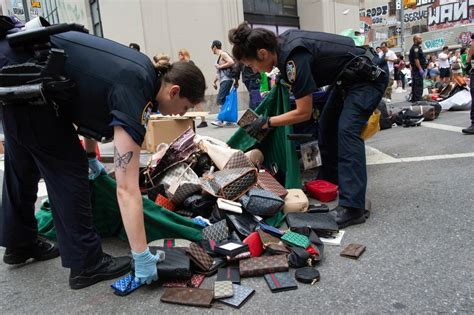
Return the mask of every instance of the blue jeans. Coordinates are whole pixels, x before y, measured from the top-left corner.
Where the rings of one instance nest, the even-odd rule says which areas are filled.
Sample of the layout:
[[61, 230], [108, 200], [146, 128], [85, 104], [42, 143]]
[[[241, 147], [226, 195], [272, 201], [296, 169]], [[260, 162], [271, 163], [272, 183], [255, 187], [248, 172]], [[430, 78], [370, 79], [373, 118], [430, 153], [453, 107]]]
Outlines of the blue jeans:
[[357, 83], [345, 88], [333, 87], [329, 95], [320, 117], [319, 140], [322, 162], [319, 178], [326, 180], [339, 185], [339, 205], [346, 207], [365, 209], [365, 198], [367, 182], [365, 149], [364, 142], [360, 135], [370, 116], [381, 100], [388, 83], [388, 76], [376, 82]]
[[217, 96], [217, 104], [218, 106], [222, 106], [225, 102], [226, 97], [229, 93], [230, 89], [231, 89], [233, 84], [233, 80], [226, 80], [219, 83], [219, 88]]

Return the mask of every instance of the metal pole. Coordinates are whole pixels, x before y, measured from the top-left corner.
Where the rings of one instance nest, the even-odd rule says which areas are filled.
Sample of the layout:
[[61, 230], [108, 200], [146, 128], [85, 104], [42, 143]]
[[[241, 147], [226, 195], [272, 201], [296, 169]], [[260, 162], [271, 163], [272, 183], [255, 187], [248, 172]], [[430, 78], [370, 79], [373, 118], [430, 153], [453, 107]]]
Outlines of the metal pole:
[[30, 19], [29, 13], [28, 0], [22, 0], [24, 13], [25, 21], [26, 22], [28, 22]]
[[400, 0], [400, 17], [401, 25], [400, 23], [401, 30], [400, 34], [401, 38], [401, 42], [400, 40], [401, 46], [401, 53], [403, 57], [404, 55], [404, 40], [405, 31], [404, 12], [404, 5], [403, 0]]

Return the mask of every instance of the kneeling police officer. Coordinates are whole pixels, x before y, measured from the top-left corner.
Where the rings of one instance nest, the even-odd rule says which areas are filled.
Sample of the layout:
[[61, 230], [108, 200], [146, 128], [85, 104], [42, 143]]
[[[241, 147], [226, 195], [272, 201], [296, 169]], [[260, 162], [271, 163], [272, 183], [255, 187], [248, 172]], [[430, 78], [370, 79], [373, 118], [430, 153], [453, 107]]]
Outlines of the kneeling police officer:
[[[80, 143], [78, 133], [96, 140], [114, 140], [114, 158], [118, 201], [124, 226], [126, 230], [135, 263], [135, 275], [142, 282], [150, 283], [157, 278], [156, 263], [163, 259], [162, 253], [151, 254], [146, 242], [142, 200], [138, 184], [140, 147], [143, 142], [149, 113], [158, 109], [163, 115], [182, 114], [204, 99], [205, 80], [201, 71], [193, 64], [182, 62], [163, 65], [156, 69], [146, 55], [115, 42], [78, 31], [69, 31], [49, 36], [50, 55], [65, 55], [62, 80], [43, 82], [40, 98], [45, 102], [39, 105], [37, 100], [28, 100], [23, 93], [17, 100], [1, 95], [5, 132], [5, 170], [3, 188], [3, 206], [0, 212], [0, 245], [5, 247], [4, 262], [8, 264], [21, 264], [29, 259], [44, 260], [56, 257], [60, 254], [63, 266], [71, 269], [69, 280], [70, 287], [74, 289], [84, 288], [99, 281], [118, 277], [130, 271], [131, 261], [129, 257], [112, 257], [102, 252], [100, 238], [93, 226], [92, 220], [88, 169], [96, 176], [105, 171], [94, 155], [95, 143], [88, 142], [86, 153]], [[39, 177], [44, 178], [52, 208], [59, 248], [38, 237], [34, 211]], [[31, 72], [39, 64], [31, 64], [39, 54], [27, 45], [11, 45], [3, 38], [0, 42], [0, 66], [4, 74], [20, 69]], [[63, 92], [54, 93], [54, 89], [64, 82], [74, 82], [74, 87], [67, 93], [73, 97], [64, 97]], [[54, 64], [49, 70], [45, 68], [40, 74], [55, 70]], [[27, 84], [28, 89], [34, 87], [35, 81]], [[25, 86], [17, 88], [23, 91]]]
[[320, 116], [318, 141], [322, 157], [322, 166], [318, 177], [339, 185], [339, 204], [333, 213], [340, 228], [365, 222], [365, 199], [367, 179], [364, 142], [360, 135], [363, 127], [379, 103], [388, 83], [387, 68], [373, 51], [355, 45], [351, 38], [326, 33], [295, 30], [289, 30], [277, 37], [273, 32], [259, 28], [252, 29], [244, 23], [229, 32], [229, 39], [233, 46], [233, 55], [236, 59], [253, 68], [254, 72], [261, 71], [270, 72], [274, 66], [278, 67], [284, 80], [290, 85], [296, 100], [296, 109], [280, 115], [271, 117], [261, 117], [245, 127], [250, 135], [255, 134], [262, 128], [270, 128], [299, 123], [309, 120], [313, 115], [312, 93], [321, 87], [331, 85], [327, 101]]

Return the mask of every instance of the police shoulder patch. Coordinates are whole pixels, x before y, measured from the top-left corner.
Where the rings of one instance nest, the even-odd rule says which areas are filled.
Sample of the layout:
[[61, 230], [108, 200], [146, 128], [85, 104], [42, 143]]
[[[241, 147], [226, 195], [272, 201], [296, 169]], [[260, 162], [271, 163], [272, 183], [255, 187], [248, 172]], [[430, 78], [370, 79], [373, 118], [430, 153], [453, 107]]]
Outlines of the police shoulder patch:
[[287, 78], [289, 83], [294, 83], [296, 78], [296, 68], [295, 64], [293, 60], [289, 60], [286, 64], [286, 72]]
[[415, 48], [414, 51], [416, 53], [420, 50], [417, 48]]
[[152, 111], [153, 105], [154, 104], [150, 101], [149, 101], [144, 108], [141, 117], [141, 124], [146, 128]]

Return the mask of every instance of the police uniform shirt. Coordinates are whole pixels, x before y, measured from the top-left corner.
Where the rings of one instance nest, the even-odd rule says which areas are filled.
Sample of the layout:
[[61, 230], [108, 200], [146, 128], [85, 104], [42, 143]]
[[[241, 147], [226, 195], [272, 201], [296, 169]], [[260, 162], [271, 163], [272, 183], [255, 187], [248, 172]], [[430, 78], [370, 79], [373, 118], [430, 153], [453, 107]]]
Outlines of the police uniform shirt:
[[291, 85], [291, 89], [296, 99], [300, 98], [312, 93], [318, 88], [335, 83], [339, 75], [344, 68], [354, 57], [353, 55], [360, 55], [364, 53], [364, 49], [356, 46], [351, 38], [327, 33], [295, 30], [290, 30], [285, 32], [279, 37], [278, 66], [284, 80]]
[[425, 69], [427, 65], [427, 63], [423, 52], [421, 46], [417, 45], [414, 44], [411, 48], [409, 54], [409, 59], [410, 63], [412, 66], [415, 65], [412, 69], [416, 69], [416, 66], [415, 60], [418, 59], [422, 68]]
[[112, 41], [98, 37], [78, 32], [68, 32], [53, 36], [51, 41], [55, 47], [65, 50], [68, 57], [66, 61], [65, 74], [74, 81], [77, 87], [77, 93], [67, 104], [63, 104], [62, 108], [75, 124], [89, 129], [107, 138], [112, 138], [114, 125], [121, 125], [139, 146], [143, 143], [146, 127], [150, 113], [157, 108], [155, 96], [159, 88], [157, 75], [151, 60], [144, 54]]

